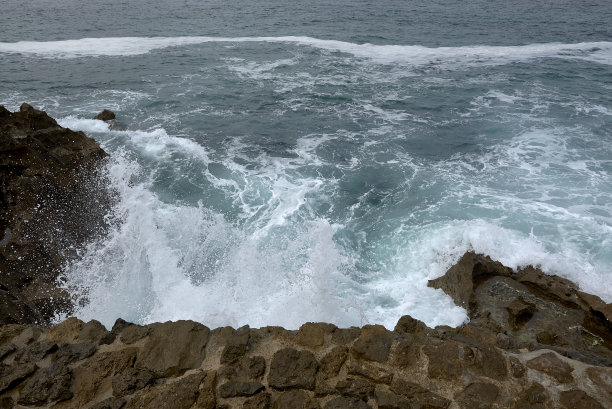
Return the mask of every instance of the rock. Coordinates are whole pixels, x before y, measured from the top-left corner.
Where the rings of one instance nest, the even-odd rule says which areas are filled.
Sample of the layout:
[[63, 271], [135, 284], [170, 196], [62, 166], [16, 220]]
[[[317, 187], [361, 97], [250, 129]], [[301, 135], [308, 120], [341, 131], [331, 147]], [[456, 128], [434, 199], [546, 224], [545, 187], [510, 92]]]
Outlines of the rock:
[[307, 351], [300, 351], [290, 348], [286, 348], [278, 351], [273, 355], [268, 376], [268, 383], [273, 389], [282, 390], [290, 388], [297, 388], [313, 390], [315, 386], [315, 375], [318, 368], [318, 364], [313, 354]]
[[154, 377], [152, 373], [146, 369], [140, 370], [131, 367], [127, 368], [120, 374], [112, 380], [113, 395], [117, 397], [122, 397], [134, 393], [152, 383]]
[[[205, 348], [208, 341], [210, 330], [201, 324], [190, 321], [178, 321], [176, 322], [167, 322], [156, 326], [139, 354], [136, 364], [136, 368], [144, 368], [149, 370], [159, 377], [177, 376], [189, 369], [199, 368], [206, 355]], [[168, 339], [172, 339], [172, 349], [167, 346]]]
[[596, 400], [581, 390], [574, 389], [572, 390], [564, 391], [560, 392], [559, 399], [560, 403], [567, 409], [604, 409], [602, 405]]
[[532, 303], [527, 302], [521, 297], [517, 297], [507, 308], [509, 316], [508, 319], [509, 323], [513, 330], [517, 330], [523, 327], [533, 316], [536, 311], [536, 305]]
[[426, 345], [423, 350], [429, 359], [428, 370], [429, 377], [441, 379], [452, 380], [459, 378], [463, 374], [464, 368], [464, 364], [461, 358], [464, 352], [464, 347], [455, 341], [447, 341], [439, 345]]
[[129, 345], [140, 340], [150, 334], [152, 328], [136, 325], [129, 325], [123, 329], [120, 333], [119, 338], [124, 344]]
[[612, 398], [612, 368], [591, 367], [584, 370], [590, 380], [599, 388], [604, 391], [606, 391]]
[[219, 386], [219, 396], [223, 398], [228, 398], [246, 396], [252, 396], [263, 390], [265, 388], [263, 384], [259, 382], [231, 381], [229, 381]]
[[25, 380], [29, 376], [37, 370], [37, 366], [33, 364], [21, 365], [15, 367], [10, 365], [0, 364], [0, 394], [15, 387]]
[[363, 327], [360, 335], [351, 348], [351, 353], [354, 357], [382, 363], [386, 362], [388, 357], [393, 339], [392, 334], [381, 325], [368, 325]]
[[393, 393], [386, 391], [380, 390], [376, 390], [375, 395], [375, 399], [377, 403], [379, 409], [411, 409], [413, 407], [409, 401]]
[[272, 406], [273, 409], [319, 409], [319, 406], [316, 400], [310, 397], [308, 393], [302, 390], [292, 390], [290, 391], [286, 391], [280, 394], [280, 395], [274, 402]]
[[550, 406], [546, 405], [549, 401], [549, 396], [548, 394], [541, 384], [536, 383], [531, 386], [519, 396], [518, 400], [514, 403], [513, 409], [546, 409]]
[[71, 390], [72, 380], [72, 371], [67, 367], [61, 364], [54, 364], [49, 367], [37, 371], [25, 384], [20, 393], [18, 401], [20, 404], [31, 405], [41, 405], [48, 402], [63, 401], [72, 398], [73, 394]]
[[393, 355], [393, 359], [390, 361], [395, 365], [401, 368], [406, 368], [411, 367], [416, 365], [420, 357], [420, 347], [417, 345], [415, 345], [413, 340], [404, 338], [399, 341], [396, 346]]
[[345, 361], [348, 355], [348, 348], [344, 346], [334, 346], [321, 360], [320, 367], [320, 371], [319, 371], [324, 378], [332, 377], [337, 375]]
[[551, 352], [545, 353], [527, 362], [528, 367], [544, 373], [552, 377], [561, 383], [569, 383], [574, 381], [572, 374], [573, 368], [565, 362], [560, 360], [554, 353]]
[[271, 395], [268, 393], [263, 392], [258, 394], [252, 398], [246, 400], [243, 405], [242, 409], [270, 409]]
[[79, 341], [88, 341], [97, 345], [99, 342], [108, 332], [104, 326], [99, 322], [95, 320], [92, 320], [83, 324], [79, 333], [76, 340]]
[[451, 403], [451, 401], [430, 391], [415, 383], [402, 379], [395, 379], [390, 389], [397, 394], [403, 396], [411, 405], [411, 407], [420, 407], [432, 409], [445, 409], [449, 407]]
[[116, 117], [115, 113], [109, 110], [105, 109], [92, 118], [95, 120], [107, 121], [114, 120]]
[[102, 160], [106, 155], [96, 142], [83, 134], [60, 127], [54, 119], [24, 103], [18, 112], [11, 113], [2, 107], [0, 118], [0, 281], [0, 323], [36, 323], [47, 324], [59, 312], [69, 313], [73, 305], [67, 292], [54, 284], [66, 263], [77, 257], [79, 251], [93, 239], [104, 235], [109, 225], [106, 216], [113, 200], [113, 194], [101, 170]]
[[462, 409], [489, 409], [493, 407], [493, 404], [496, 400], [499, 394], [499, 388], [493, 384], [487, 383], [479, 383], [473, 383], [467, 386], [455, 399], [456, 401]]
[[372, 409], [368, 404], [357, 398], [339, 397], [335, 397], [326, 402], [324, 408], [327, 409]]
[[335, 387], [343, 396], [350, 396], [359, 398], [363, 400], [367, 400], [368, 398], [373, 396], [375, 388], [375, 384], [370, 381], [364, 379], [354, 378], [346, 378], [348, 379], [343, 379], [338, 382]]
[[266, 367], [266, 363], [264, 358], [260, 356], [250, 357], [252, 358], [242, 357], [239, 361], [227, 366], [222, 367], [219, 371], [219, 377], [230, 380], [260, 380], [264, 375]]
[[90, 409], [121, 409], [126, 403], [127, 402], [123, 399], [114, 397], [110, 397], [90, 407]]
[[405, 315], [400, 318], [393, 331], [401, 335], [410, 334], [415, 334], [419, 333], [426, 332], [428, 328], [424, 323], [408, 315]]
[[196, 409], [213, 409], [218, 408], [217, 403], [217, 397], [216, 393], [217, 385], [217, 377], [215, 371], [208, 371], [205, 376], [204, 380], [200, 383], [199, 390], [199, 394], [196, 403]]
[[324, 337], [326, 333], [332, 333], [337, 328], [333, 325], [324, 323], [304, 323], [300, 328], [296, 336], [295, 341], [299, 344], [311, 348], [315, 348], [324, 345]]
[[131, 400], [126, 404], [126, 409], [163, 409], [167, 408], [178, 409], [188, 409], [192, 407], [198, 398], [199, 390], [199, 385], [206, 375], [202, 371], [194, 374], [181, 378], [173, 382], [169, 382], [159, 386], [149, 386], [135, 393]]
[[522, 363], [515, 357], [511, 357], [509, 358], [510, 364], [510, 369], [512, 376], [516, 378], [520, 378], [524, 376], [526, 369]]
[[243, 356], [246, 352], [250, 334], [250, 329], [247, 325], [234, 331], [232, 335], [227, 340], [227, 344], [222, 352], [220, 360], [222, 364], [233, 362]]
[[361, 333], [361, 329], [356, 327], [351, 327], [349, 328], [336, 328], [332, 333], [332, 342], [336, 344], [342, 345], [346, 345], [354, 341]]
[[89, 357], [96, 352], [96, 346], [90, 342], [81, 342], [73, 344], [63, 345], [59, 348], [55, 358], [59, 362], [61, 362], [66, 365]]
[[350, 375], [355, 375], [364, 377], [369, 379], [377, 383], [390, 384], [393, 377], [393, 373], [383, 368], [381, 368], [367, 362], [359, 362], [351, 361], [347, 366], [347, 373]]
[[58, 348], [57, 344], [47, 341], [43, 341], [41, 342], [36, 342], [27, 346], [26, 348], [20, 350], [15, 356], [15, 361], [21, 364], [35, 363], [41, 360], [49, 354], [56, 352]]

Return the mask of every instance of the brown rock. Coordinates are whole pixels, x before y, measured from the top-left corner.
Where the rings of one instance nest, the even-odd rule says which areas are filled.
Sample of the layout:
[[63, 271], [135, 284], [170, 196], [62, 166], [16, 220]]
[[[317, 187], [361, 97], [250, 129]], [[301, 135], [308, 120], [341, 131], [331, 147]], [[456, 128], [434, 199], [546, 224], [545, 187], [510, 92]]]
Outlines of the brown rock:
[[509, 325], [515, 330], [522, 328], [533, 316], [536, 311], [536, 305], [532, 303], [526, 301], [521, 297], [517, 297], [507, 308]]
[[98, 114], [92, 119], [97, 120], [108, 121], [113, 120], [116, 118], [115, 113], [109, 110], [105, 109]]
[[413, 407], [409, 401], [395, 394], [390, 392], [376, 389], [375, 394], [375, 399], [379, 409], [412, 409]]
[[71, 317], [58, 324], [53, 326], [44, 333], [44, 339], [51, 342], [55, 342], [59, 344], [69, 344], [75, 342], [78, 338], [84, 326], [84, 322], [74, 317]]
[[219, 371], [219, 377], [230, 380], [260, 380], [265, 373], [266, 365], [265, 359], [261, 356], [256, 356], [250, 358], [244, 357], [231, 365], [224, 366]]
[[581, 390], [573, 389], [574, 390], [563, 391], [560, 393], [559, 398], [560, 403], [567, 409], [604, 409], [602, 405], [596, 400]]
[[612, 396], [612, 368], [591, 367], [584, 370], [590, 380], [599, 388], [605, 391]]
[[278, 351], [273, 355], [270, 367], [270, 372], [268, 376], [268, 384], [273, 388], [281, 390], [292, 388], [297, 388], [313, 390], [315, 386], [315, 375], [318, 368], [318, 364], [313, 354], [307, 351], [300, 351], [290, 348], [286, 348]]
[[332, 377], [337, 375], [345, 361], [348, 355], [348, 348], [344, 346], [336, 346], [321, 359], [320, 372], [324, 378]]
[[465, 388], [455, 399], [456, 401], [462, 409], [488, 409], [492, 407], [499, 394], [499, 388], [493, 384], [487, 383], [472, 383]]
[[88, 341], [93, 343], [98, 344], [101, 338], [108, 332], [104, 326], [100, 322], [93, 320], [83, 324], [76, 340], [77, 341]]
[[369, 409], [371, 408], [368, 404], [357, 398], [339, 397], [335, 397], [326, 402], [324, 408], [327, 409]]
[[41, 341], [39, 342], [35, 342], [20, 350], [15, 354], [15, 361], [21, 364], [35, 363], [41, 360], [46, 356], [57, 351], [58, 347], [55, 343], [47, 341]]
[[342, 396], [350, 396], [359, 398], [363, 400], [367, 400], [368, 398], [373, 396], [375, 388], [375, 384], [370, 381], [364, 379], [356, 378], [346, 378], [348, 379], [343, 379], [337, 382], [335, 388], [340, 392]]
[[119, 338], [124, 344], [129, 345], [140, 340], [141, 339], [149, 335], [151, 331], [151, 328], [132, 324], [126, 327], [120, 332], [120, 336]]
[[410, 334], [415, 334], [425, 332], [428, 330], [427, 326], [422, 322], [408, 315], [405, 315], [400, 318], [393, 331], [401, 335]]
[[392, 355], [392, 359], [390, 363], [394, 365], [404, 368], [411, 367], [417, 364], [420, 356], [420, 347], [414, 344], [413, 340], [409, 339], [401, 339], [397, 344]]
[[130, 367], [127, 368], [120, 374], [112, 380], [113, 395], [117, 397], [122, 397], [134, 393], [152, 383], [154, 379], [153, 374], [149, 371], [145, 369], [140, 370]]
[[336, 344], [342, 345], [346, 345], [354, 341], [360, 334], [362, 329], [355, 327], [351, 327], [349, 328], [336, 328], [332, 333], [332, 342]]
[[250, 334], [250, 329], [247, 325], [234, 331], [232, 335], [227, 340], [227, 344], [224, 349], [221, 356], [221, 364], [224, 364], [236, 361], [238, 359], [243, 356], [246, 352]]
[[430, 391], [415, 383], [402, 379], [395, 379], [390, 389], [397, 394], [405, 397], [412, 406], [410, 407], [419, 407], [431, 409], [447, 409], [450, 405], [451, 401]]
[[[156, 326], [141, 351], [136, 362], [136, 367], [148, 369], [157, 376], [164, 377], [180, 375], [189, 369], [194, 369], [199, 367], [206, 355], [205, 348], [208, 341], [210, 330], [201, 324], [190, 321], [178, 321], [176, 322], [167, 322]], [[168, 342], [171, 338], [173, 348], [168, 348]]]
[[510, 364], [510, 369], [512, 376], [516, 378], [520, 378], [524, 375], [526, 370], [522, 363], [515, 357], [511, 357], [509, 358]]
[[268, 393], [262, 392], [252, 398], [246, 400], [243, 405], [242, 409], [270, 409], [271, 395]]
[[18, 385], [22, 382], [29, 376], [37, 370], [37, 366], [33, 364], [29, 364], [16, 366], [6, 365], [0, 363], [0, 394]]
[[372, 364], [367, 362], [351, 361], [347, 366], [347, 370], [348, 374], [353, 375], [361, 376], [369, 379], [377, 383], [390, 384], [393, 377], [393, 373], [386, 369], [378, 367]]
[[283, 392], [274, 402], [272, 406], [273, 409], [319, 409], [319, 406], [316, 400], [310, 397], [308, 393], [302, 390], [292, 390]]
[[27, 405], [41, 405], [48, 402], [61, 401], [69, 399], [74, 395], [71, 390], [72, 380], [72, 371], [66, 366], [59, 364], [54, 364], [49, 367], [41, 369], [28, 380], [21, 391], [18, 402]]
[[561, 383], [569, 383], [574, 381], [572, 374], [573, 368], [565, 362], [560, 360], [554, 353], [551, 352], [545, 353], [527, 362], [528, 367], [544, 373], [554, 378]]
[[367, 325], [363, 327], [360, 335], [351, 348], [351, 352], [354, 357], [382, 363], [386, 362], [388, 358], [393, 338], [392, 334], [381, 325]]
[[549, 402], [549, 398], [548, 394], [541, 384], [536, 383], [520, 395], [518, 399], [514, 404], [513, 409], [546, 409], [550, 406], [547, 403]]
[[217, 408], [217, 397], [216, 393], [217, 385], [217, 377], [215, 371], [208, 371], [204, 379], [201, 383], [199, 387], [199, 393], [195, 408], [193, 409], [213, 409]]
[[60, 346], [58, 351], [55, 357], [56, 361], [61, 362], [66, 365], [74, 362], [82, 360], [91, 356], [96, 352], [96, 346], [89, 341], [77, 343], [64, 345]]
[[110, 397], [90, 407], [90, 409], [121, 409], [126, 403], [127, 402], [123, 399], [114, 397]]
[[454, 380], [458, 378], [463, 374], [464, 368], [464, 364], [462, 360], [464, 348], [456, 342], [452, 341], [448, 341], [438, 345], [426, 345], [423, 349], [429, 360], [428, 371], [429, 377], [441, 379]]
[[263, 384], [259, 382], [230, 381], [229, 381], [219, 386], [219, 396], [222, 398], [228, 398], [246, 396], [252, 396], [263, 390], [265, 388]]
[[178, 409], [188, 409], [192, 407], [198, 398], [199, 390], [199, 386], [206, 374], [199, 372], [194, 374], [181, 378], [174, 382], [169, 382], [156, 387], [148, 386], [135, 393], [133, 397], [126, 406], [126, 409], [163, 409], [167, 408]]
[[296, 336], [295, 341], [299, 344], [311, 348], [315, 348], [324, 345], [324, 336], [326, 332], [331, 333], [335, 328], [335, 326], [329, 324], [321, 323], [306, 323], [301, 326]]

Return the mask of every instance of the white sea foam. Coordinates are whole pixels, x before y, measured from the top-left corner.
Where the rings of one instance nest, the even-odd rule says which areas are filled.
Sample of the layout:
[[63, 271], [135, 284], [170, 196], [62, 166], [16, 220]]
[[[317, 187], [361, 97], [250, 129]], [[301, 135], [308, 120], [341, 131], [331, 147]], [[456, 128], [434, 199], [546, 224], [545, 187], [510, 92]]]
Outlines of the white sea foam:
[[129, 56], [149, 53], [154, 50], [173, 47], [207, 43], [253, 43], [262, 42], [283, 43], [307, 46], [329, 51], [347, 53], [357, 57], [371, 59], [380, 63], [403, 63], [413, 65], [426, 65], [430, 64], [443, 65], [460, 64], [493, 65], [544, 57], [572, 59], [581, 59], [604, 64], [612, 64], [612, 42], [547, 43], [512, 46], [491, 46], [483, 45], [431, 48], [418, 45], [386, 45], [360, 44], [342, 41], [319, 39], [305, 36], [253, 37], [228, 37], [184, 36], [182, 37], [117, 37], [89, 38], [55, 41], [38, 41], [0, 42], [0, 53], [15, 53], [50, 58], [66, 58], [116, 56]]

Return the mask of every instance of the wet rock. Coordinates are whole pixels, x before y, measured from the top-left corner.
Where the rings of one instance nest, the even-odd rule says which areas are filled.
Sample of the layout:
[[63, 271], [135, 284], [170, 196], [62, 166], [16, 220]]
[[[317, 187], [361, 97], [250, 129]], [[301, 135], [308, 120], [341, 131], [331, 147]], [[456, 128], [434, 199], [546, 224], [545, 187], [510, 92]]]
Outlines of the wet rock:
[[216, 390], [217, 388], [217, 378], [215, 370], [206, 372], [204, 380], [201, 381], [199, 388], [199, 394], [196, 403], [196, 408], [201, 409], [212, 409], [219, 408], [216, 406], [217, 400]]
[[612, 396], [612, 368], [591, 367], [584, 370], [590, 380], [599, 388], [606, 392]]
[[397, 344], [394, 351], [393, 356], [391, 363], [402, 368], [407, 368], [416, 365], [420, 357], [420, 347], [417, 345], [415, 345], [412, 339], [401, 339]]
[[18, 385], [37, 370], [37, 366], [33, 364], [14, 366], [10, 365], [0, 364], [0, 394]]
[[300, 328], [296, 336], [295, 341], [299, 344], [311, 348], [315, 348], [324, 345], [324, 336], [326, 332], [331, 333], [335, 328], [335, 326], [330, 326], [330, 324], [318, 323], [304, 323]]
[[96, 346], [90, 342], [81, 342], [73, 344], [62, 345], [57, 352], [55, 357], [57, 361], [66, 364], [72, 363], [89, 357], [96, 352]]
[[0, 361], [17, 350], [17, 348], [14, 344], [10, 343], [6, 343], [0, 347]]
[[462, 361], [464, 351], [464, 347], [456, 342], [452, 341], [448, 341], [438, 345], [427, 345], [422, 349], [429, 359], [428, 370], [429, 377], [441, 379], [452, 380], [459, 378], [463, 374], [464, 368], [464, 364]]
[[315, 375], [318, 368], [318, 364], [313, 354], [307, 351], [300, 351], [290, 348], [286, 348], [278, 351], [273, 355], [268, 376], [268, 384], [273, 388], [280, 390], [291, 388], [297, 388], [313, 390], [315, 386]]
[[[210, 330], [201, 324], [190, 321], [178, 321], [176, 322], [167, 322], [156, 326], [141, 351], [136, 362], [136, 367], [148, 369], [157, 376], [164, 377], [180, 375], [189, 369], [199, 368], [206, 355], [205, 348], [208, 341]], [[167, 341], [172, 338], [172, 348], [168, 348]]]
[[332, 342], [339, 345], [346, 345], [354, 341], [361, 333], [361, 329], [356, 327], [352, 327], [348, 328], [336, 328], [332, 333]]
[[405, 315], [400, 318], [393, 331], [401, 335], [410, 334], [415, 334], [425, 332], [428, 330], [427, 326], [422, 322], [408, 315]]
[[227, 339], [227, 344], [223, 350], [220, 360], [222, 364], [233, 362], [243, 356], [246, 352], [250, 334], [250, 329], [247, 325], [234, 331], [232, 335]]
[[228, 398], [246, 396], [252, 396], [263, 390], [265, 388], [263, 384], [259, 382], [231, 381], [229, 381], [219, 386], [219, 396], [222, 398]]
[[224, 366], [219, 371], [219, 377], [230, 380], [261, 380], [265, 372], [266, 367], [266, 363], [264, 358], [260, 356], [256, 356], [250, 358], [244, 357], [231, 365]]
[[107, 109], [105, 109], [99, 113], [92, 119], [96, 120], [107, 121], [114, 120], [116, 117], [115, 113]]
[[360, 336], [354, 343], [351, 349], [351, 354], [358, 359], [364, 359], [383, 363], [387, 361], [393, 339], [392, 334], [381, 325], [368, 325], [363, 327]]
[[337, 375], [345, 361], [348, 355], [348, 348], [344, 346], [336, 346], [321, 359], [320, 368], [320, 372], [323, 377], [326, 378], [332, 377]]
[[200, 384], [206, 374], [199, 372], [159, 386], [149, 386], [135, 393], [131, 400], [126, 404], [126, 409], [163, 409], [167, 408], [180, 409], [188, 409], [192, 407], [198, 398]]
[[129, 325], [123, 329], [120, 333], [119, 339], [125, 344], [128, 345], [132, 344], [149, 335], [151, 331], [151, 328], [137, 325]]
[[509, 325], [515, 330], [522, 328], [533, 316], [536, 311], [536, 305], [532, 303], [526, 302], [521, 296], [512, 301], [507, 308]]
[[545, 353], [527, 362], [528, 367], [544, 373], [552, 377], [561, 383], [569, 383], [574, 381], [572, 374], [573, 369], [569, 364], [559, 359], [554, 353], [551, 352]]
[[253, 397], [246, 400], [243, 405], [241, 409], [269, 409], [271, 401], [271, 394], [263, 392]]
[[125, 369], [123, 372], [112, 380], [113, 395], [117, 397], [122, 397], [134, 393], [152, 383], [154, 377], [152, 373], [146, 369], [140, 370], [131, 367]]
[[397, 394], [403, 396], [411, 405], [411, 407], [420, 407], [434, 409], [447, 409], [450, 405], [451, 401], [430, 391], [423, 387], [413, 382], [402, 379], [395, 379], [390, 389]]
[[492, 408], [493, 404], [496, 400], [499, 394], [499, 388], [495, 385], [488, 383], [472, 383], [465, 388], [455, 399], [456, 401], [462, 409], [487, 409]]
[[41, 405], [48, 402], [61, 401], [72, 398], [73, 394], [71, 390], [72, 380], [72, 371], [66, 366], [59, 364], [54, 364], [49, 367], [37, 371], [25, 384], [20, 393], [18, 402], [27, 405]]
[[515, 357], [511, 357], [509, 358], [510, 364], [510, 371], [513, 377], [516, 378], [520, 378], [525, 375], [526, 369], [522, 363]]
[[323, 409], [368, 409], [372, 408], [368, 404], [357, 398], [341, 397], [335, 397], [326, 402]]
[[95, 344], [98, 344], [101, 338], [105, 336], [108, 332], [104, 326], [99, 322], [95, 320], [91, 320], [90, 322], [84, 323], [77, 337], [77, 341], [88, 341]]
[[302, 390], [292, 390], [290, 391], [286, 391], [280, 394], [278, 398], [274, 402], [272, 406], [273, 409], [319, 409], [319, 406], [316, 400], [310, 397], [308, 393]]
[[376, 390], [375, 395], [375, 399], [379, 409], [412, 409], [412, 406], [408, 400], [401, 397], [394, 393], [386, 391], [380, 390]]
[[35, 363], [41, 360], [49, 354], [54, 353], [58, 348], [57, 344], [53, 342], [45, 341], [40, 342], [36, 342], [19, 351], [15, 357], [15, 361], [21, 364]]
[[559, 396], [559, 400], [561, 404], [564, 407], [568, 409], [604, 409], [602, 405], [596, 400], [581, 390], [573, 389], [574, 390], [562, 391]]

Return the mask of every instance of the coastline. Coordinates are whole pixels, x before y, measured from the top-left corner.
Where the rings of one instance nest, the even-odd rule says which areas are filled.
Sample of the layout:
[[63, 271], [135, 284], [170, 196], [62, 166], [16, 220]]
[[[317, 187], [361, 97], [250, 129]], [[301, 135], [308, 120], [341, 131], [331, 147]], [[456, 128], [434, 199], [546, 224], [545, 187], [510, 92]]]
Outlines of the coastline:
[[[47, 323], [59, 308], [70, 309], [70, 297], [52, 285], [68, 254], [45, 234], [48, 224], [37, 224], [38, 231], [27, 230], [24, 214], [52, 224], [63, 220], [71, 223], [61, 225], [76, 248], [104, 229], [103, 212], [112, 199], [112, 192], [85, 188], [100, 186], [94, 167], [106, 156], [97, 144], [82, 133], [62, 128], [44, 113], [26, 104], [14, 115], [0, 107], [4, 190], [5, 204], [2, 231], [2, 297], [0, 340], [0, 400], [2, 407], [72, 407], [103, 408], [170, 407], [199, 408], [230, 407], [261, 408], [407, 408], [542, 407], [612, 407], [612, 307], [595, 296], [580, 291], [574, 283], [530, 267], [516, 272], [484, 256], [468, 252], [442, 277], [430, 282], [431, 287], [442, 289], [469, 312], [470, 322], [458, 328], [442, 326], [431, 328], [408, 316], [402, 317], [392, 332], [377, 324], [341, 329], [332, 324], [306, 323], [296, 332], [277, 327], [211, 329], [191, 321], [157, 323], [141, 326], [118, 320], [109, 332], [97, 320], [86, 323], [72, 317], [50, 328]], [[50, 197], [46, 187], [54, 186], [56, 201], [39, 211], [35, 204], [40, 197]], [[79, 183], [92, 174], [96, 183]], [[14, 199], [26, 193], [30, 199]], [[59, 213], [57, 203], [66, 203]], [[19, 259], [25, 253], [36, 257]]]

